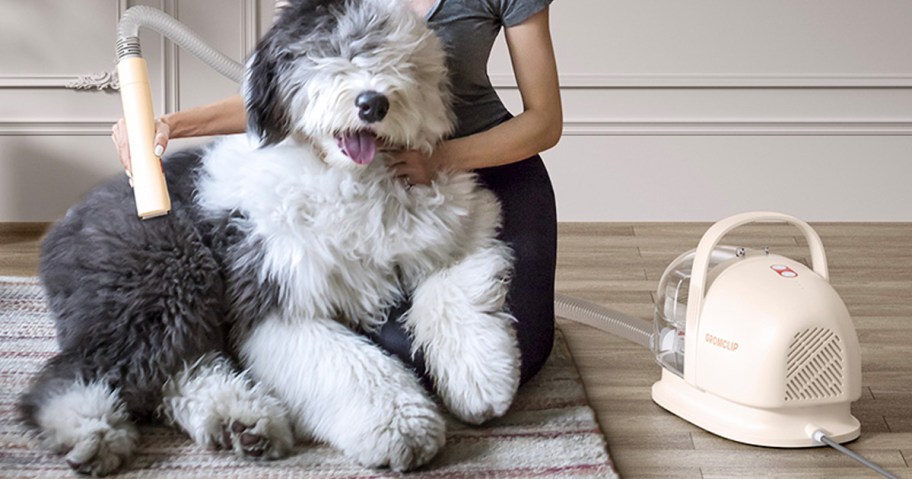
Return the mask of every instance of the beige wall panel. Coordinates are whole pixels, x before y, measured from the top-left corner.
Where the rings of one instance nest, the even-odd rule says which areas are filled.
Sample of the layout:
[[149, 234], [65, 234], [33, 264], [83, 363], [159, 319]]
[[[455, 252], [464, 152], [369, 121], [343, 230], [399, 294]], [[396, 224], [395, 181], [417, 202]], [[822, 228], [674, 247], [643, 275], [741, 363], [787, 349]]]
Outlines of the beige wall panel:
[[[912, 74], [912, 59], [908, 49], [912, 42], [912, 2], [905, 0], [688, 0], [557, 0], [552, 5], [552, 28], [562, 73], [570, 77], [581, 76], [743, 75], [760, 77], [769, 75], [902, 76], [908, 81]], [[509, 62], [499, 62], [491, 74], [509, 74]]]
[[5, 221], [49, 221], [58, 218], [89, 189], [107, 177], [123, 174], [114, 155], [110, 139], [102, 136], [0, 136], [0, 220]]
[[3, 0], [0, 4], [3, 13], [0, 17], [0, 77], [11, 75], [73, 75], [111, 68], [114, 52], [114, 45], [111, 39], [114, 38], [119, 7], [123, 3], [116, 0]]
[[[236, 61], [243, 62], [247, 55], [243, 30], [245, 26], [243, 6], [246, 2], [238, 1], [230, 2], [230, 8], [226, 8], [226, 0], [183, 0], [178, 3], [177, 18], [188, 25], [209, 44]], [[216, 101], [239, 92], [239, 85], [218, 73], [189, 53], [178, 51], [179, 101], [177, 108], [187, 108]], [[253, 29], [257, 27], [254, 18]]]
[[[652, 122], [678, 122], [698, 124], [708, 122], [729, 122], [733, 124], [744, 122], [812, 122], [836, 124], [848, 122], [867, 123], [873, 126], [886, 122], [892, 124], [912, 123], [912, 89], [785, 89], [781, 88], [751, 89], [565, 89], [562, 93], [565, 122], [572, 125], [585, 124]], [[518, 89], [501, 87], [499, 94], [511, 111], [518, 112], [523, 109]]]
[[912, 174], [912, 138], [905, 136], [835, 136], [824, 139], [813, 136], [565, 136], [555, 149], [543, 155], [555, 186], [559, 221], [714, 221], [733, 213], [754, 210], [776, 210], [792, 214], [809, 221], [912, 221], [912, 189], [907, 185]]

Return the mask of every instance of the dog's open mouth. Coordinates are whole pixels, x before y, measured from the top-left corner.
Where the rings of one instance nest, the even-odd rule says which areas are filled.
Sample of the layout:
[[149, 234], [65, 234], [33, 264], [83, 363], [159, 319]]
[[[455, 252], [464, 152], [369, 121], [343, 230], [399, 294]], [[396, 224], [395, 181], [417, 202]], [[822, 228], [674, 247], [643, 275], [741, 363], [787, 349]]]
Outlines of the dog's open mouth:
[[335, 136], [337, 144], [341, 151], [358, 165], [366, 165], [372, 162], [376, 156], [378, 148], [378, 137], [373, 131], [365, 129], [344, 132]]

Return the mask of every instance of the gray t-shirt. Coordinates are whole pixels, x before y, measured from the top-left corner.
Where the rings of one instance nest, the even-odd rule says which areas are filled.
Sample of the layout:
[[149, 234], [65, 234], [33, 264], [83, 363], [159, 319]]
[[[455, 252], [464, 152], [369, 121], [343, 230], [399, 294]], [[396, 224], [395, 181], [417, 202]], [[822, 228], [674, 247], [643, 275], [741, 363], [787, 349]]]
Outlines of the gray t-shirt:
[[493, 44], [502, 26], [510, 27], [520, 24], [549, 5], [552, 0], [438, 0], [426, 17], [428, 24], [442, 40], [447, 51], [449, 72], [454, 96], [454, 108], [458, 121], [454, 137], [467, 136], [490, 128], [506, 120], [510, 115], [493, 88], [488, 76], [487, 65]]

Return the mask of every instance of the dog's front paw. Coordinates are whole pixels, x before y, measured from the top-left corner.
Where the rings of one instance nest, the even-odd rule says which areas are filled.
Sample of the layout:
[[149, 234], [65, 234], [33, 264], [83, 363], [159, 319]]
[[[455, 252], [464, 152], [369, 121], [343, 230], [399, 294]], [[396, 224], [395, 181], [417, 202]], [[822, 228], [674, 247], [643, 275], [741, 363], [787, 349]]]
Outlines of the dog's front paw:
[[371, 468], [378, 468], [387, 466], [394, 471], [404, 471], [413, 469], [425, 464], [431, 460], [445, 443], [445, 421], [433, 402], [423, 396], [409, 398], [397, 397], [391, 408], [373, 412], [372, 417], [360, 418], [351, 415], [351, 420], [361, 422], [353, 426], [348, 447], [343, 446], [343, 451], [362, 465]]
[[244, 458], [255, 459], [276, 459], [286, 456], [292, 447], [294, 440], [291, 423], [286, 407], [263, 387], [252, 383], [246, 375], [235, 371], [226, 358], [218, 356], [205, 356], [167, 382], [163, 388], [164, 396], [161, 413], [168, 421], [182, 428], [195, 442], [209, 449], [227, 449]]
[[465, 382], [455, 381], [448, 382], [445, 386], [441, 385], [437, 387], [438, 393], [451, 413], [463, 422], [479, 425], [493, 418], [503, 416], [508, 411], [516, 392], [518, 384], [518, 364], [515, 372], [509, 371], [514, 368], [508, 366], [496, 371], [471, 370], [480, 368], [481, 364], [474, 368], [464, 364], [464, 369], [459, 375], [465, 377]]
[[452, 342], [451, 346], [461, 349], [445, 352], [439, 350], [426, 358], [435, 358], [430, 368], [434, 377], [438, 394], [451, 413], [463, 422], [474, 424], [480, 424], [492, 418], [503, 416], [511, 405], [519, 385], [520, 375], [520, 356], [514, 335], [508, 333], [510, 325], [504, 323], [505, 328], [500, 329], [500, 334], [495, 330], [487, 332], [496, 340], [456, 344]]
[[123, 424], [118, 426], [104, 428], [90, 432], [75, 440], [70, 449], [65, 453], [65, 461], [76, 473], [94, 476], [102, 476], [112, 473], [126, 463], [132, 453], [139, 434], [131, 424]]

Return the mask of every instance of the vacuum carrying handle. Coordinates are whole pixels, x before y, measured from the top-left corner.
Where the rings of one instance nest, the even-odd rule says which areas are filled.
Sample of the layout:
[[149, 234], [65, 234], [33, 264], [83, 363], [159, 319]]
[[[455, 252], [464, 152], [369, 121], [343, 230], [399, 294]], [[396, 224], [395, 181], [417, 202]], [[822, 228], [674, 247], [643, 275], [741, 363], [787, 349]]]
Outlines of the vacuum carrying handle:
[[748, 212], [726, 218], [714, 224], [703, 236], [696, 250], [692, 271], [688, 301], [687, 319], [689, 324], [691, 317], [696, 321], [701, 311], [705, 293], [706, 282], [711, 253], [725, 235], [734, 229], [743, 225], [756, 222], [784, 222], [797, 227], [804, 235], [807, 240], [811, 255], [812, 269], [824, 279], [828, 281], [828, 267], [822, 242], [818, 234], [805, 222], [792, 216], [776, 212]]
[[[686, 322], [685, 351], [696, 351], [698, 324], [705, 297], [706, 284], [711, 254], [723, 237], [735, 228], [754, 222], [783, 222], [796, 226], [804, 235], [807, 240], [810, 250], [813, 270], [828, 281], [828, 269], [822, 242], [816, 232], [805, 222], [786, 214], [775, 212], [748, 212], [726, 218], [712, 225], [702, 237], [696, 250], [692, 266], [686, 314]], [[691, 384], [696, 384], [696, 361], [685, 361], [684, 380]]]
[[170, 213], [171, 205], [161, 161], [153, 152], [153, 145], [155, 129], [150, 86], [148, 78], [148, 70], [145, 60], [137, 55], [121, 59], [117, 65], [120, 84], [120, 89], [130, 153], [134, 195], [138, 215], [142, 220]]

